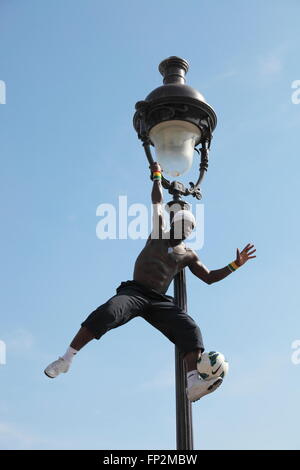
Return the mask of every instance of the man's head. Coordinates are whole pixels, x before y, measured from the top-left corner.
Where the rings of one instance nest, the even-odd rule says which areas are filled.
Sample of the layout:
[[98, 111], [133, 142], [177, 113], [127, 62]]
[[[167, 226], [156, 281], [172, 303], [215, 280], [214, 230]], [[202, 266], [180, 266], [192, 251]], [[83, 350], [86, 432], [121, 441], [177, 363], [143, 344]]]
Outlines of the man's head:
[[190, 211], [186, 210], [179, 210], [175, 215], [172, 220], [170, 227], [170, 238], [179, 240], [177, 241], [183, 240], [189, 237], [196, 225], [196, 221], [194, 215]]

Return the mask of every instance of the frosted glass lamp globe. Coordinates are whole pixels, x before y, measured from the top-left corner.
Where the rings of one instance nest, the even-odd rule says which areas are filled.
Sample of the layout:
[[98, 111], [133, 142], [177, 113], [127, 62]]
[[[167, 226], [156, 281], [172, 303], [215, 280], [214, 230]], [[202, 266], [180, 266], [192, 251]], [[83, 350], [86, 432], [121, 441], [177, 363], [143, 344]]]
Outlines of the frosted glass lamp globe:
[[180, 120], [171, 120], [159, 123], [150, 130], [149, 136], [155, 148], [156, 159], [160, 164], [164, 172], [173, 177], [179, 176], [189, 171], [192, 165], [193, 160], [194, 148], [200, 141], [201, 133], [200, 129], [195, 125], [189, 122]]

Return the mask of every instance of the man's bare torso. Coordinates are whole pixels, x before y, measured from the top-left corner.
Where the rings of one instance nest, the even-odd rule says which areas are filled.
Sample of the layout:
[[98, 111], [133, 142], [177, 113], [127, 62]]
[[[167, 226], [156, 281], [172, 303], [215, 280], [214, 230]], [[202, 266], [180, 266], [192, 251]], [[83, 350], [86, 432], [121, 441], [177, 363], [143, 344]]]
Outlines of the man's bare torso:
[[134, 270], [133, 279], [152, 289], [164, 294], [167, 290], [172, 280], [177, 273], [191, 262], [193, 255], [191, 250], [185, 247], [184, 242], [180, 243], [172, 248], [171, 252], [167, 252], [170, 247], [168, 239], [152, 239], [150, 238], [143, 249], [138, 256], [135, 263]]

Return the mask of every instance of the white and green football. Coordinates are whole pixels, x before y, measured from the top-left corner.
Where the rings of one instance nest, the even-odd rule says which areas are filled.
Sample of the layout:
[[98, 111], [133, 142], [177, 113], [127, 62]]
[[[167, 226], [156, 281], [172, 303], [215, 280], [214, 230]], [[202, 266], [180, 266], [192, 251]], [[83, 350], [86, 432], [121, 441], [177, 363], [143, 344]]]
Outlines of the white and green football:
[[223, 354], [215, 351], [212, 351], [208, 353], [203, 353], [197, 362], [197, 369], [201, 378], [205, 380], [209, 380], [215, 377], [220, 377], [224, 378], [228, 371], [229, 366]]

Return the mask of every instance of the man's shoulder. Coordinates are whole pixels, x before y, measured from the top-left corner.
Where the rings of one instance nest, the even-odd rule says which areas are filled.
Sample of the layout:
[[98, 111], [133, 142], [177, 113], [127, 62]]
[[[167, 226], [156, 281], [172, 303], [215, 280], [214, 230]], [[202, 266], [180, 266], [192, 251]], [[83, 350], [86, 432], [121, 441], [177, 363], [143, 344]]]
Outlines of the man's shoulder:
[[188, 253], [191, 259], [191, 262], [194, 261], [198, 260], [199, 258], [196, 252], [192, 249], [188, 247], [185, 247], [187, 252], [187, 255]]
[[193, 250], [189, 247], [184, 244], [186, 243], [183, 243], [184, 246], [187, 251], [191, 253], [195, 253], [194, 250]]

